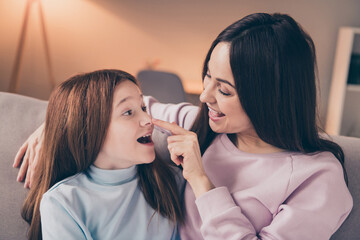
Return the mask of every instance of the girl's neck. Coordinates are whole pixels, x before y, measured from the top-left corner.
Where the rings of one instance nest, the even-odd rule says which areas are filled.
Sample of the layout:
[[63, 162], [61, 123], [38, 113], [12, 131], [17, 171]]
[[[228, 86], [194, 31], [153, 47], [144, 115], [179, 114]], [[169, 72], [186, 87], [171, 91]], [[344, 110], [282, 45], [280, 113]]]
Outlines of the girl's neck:
[[135, 165], [134, 163], [130, 163], [127, 161], [123, 161], [123, 160], [119, 158], [115, 158], [101, 151], [100, 152], [95, 160], [93, 164], [94, 164], [95, 167], [106, 170], [111, 170], [126, 169], [131, 167]]
[[242, 133], [239, 133], [235, 134], [231, 134], [229, 137], [230, 139], [238, 149], [244, 152], [251, 153], [264, 154], [271, 153], [282, 152], [285, 150], [276, 147], [265, 142], [261, 139], [258, 137], [256, 133], [250, 134]]

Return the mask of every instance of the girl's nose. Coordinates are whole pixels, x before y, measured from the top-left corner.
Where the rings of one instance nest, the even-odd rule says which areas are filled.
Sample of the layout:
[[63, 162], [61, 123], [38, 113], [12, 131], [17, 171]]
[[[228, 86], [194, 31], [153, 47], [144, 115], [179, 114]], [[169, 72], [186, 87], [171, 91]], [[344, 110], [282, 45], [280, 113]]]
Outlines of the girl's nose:
[[145, 112], [143, 112], [141, 117], [140, 124], [142, 126], [152, 125], [151, 116]]

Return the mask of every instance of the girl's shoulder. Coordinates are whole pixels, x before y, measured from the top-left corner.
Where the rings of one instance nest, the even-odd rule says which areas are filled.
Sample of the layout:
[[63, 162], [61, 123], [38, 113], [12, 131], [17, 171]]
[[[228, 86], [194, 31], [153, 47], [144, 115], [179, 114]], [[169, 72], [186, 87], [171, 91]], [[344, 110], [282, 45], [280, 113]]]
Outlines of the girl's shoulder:
[[79, 173], [72, 176], [66, 178], [54, 184], [43, 196], [43, 198], [50, 197], [60, 198], [60, 195], [62, 195], [69, 191], [69, 189], [75, 189], [79, 186], [82, 181], [83, 183], [83, 178], [86, 177], [84, 173]]

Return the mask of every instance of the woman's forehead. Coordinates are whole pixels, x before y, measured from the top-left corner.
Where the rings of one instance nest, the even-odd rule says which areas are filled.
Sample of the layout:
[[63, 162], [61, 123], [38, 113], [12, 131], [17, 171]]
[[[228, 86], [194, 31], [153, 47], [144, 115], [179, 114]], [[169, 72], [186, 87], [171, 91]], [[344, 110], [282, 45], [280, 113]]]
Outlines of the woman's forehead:
[[231, 67], [230, 62], [230, 56], [229, 52], [230, 48], [230, 44], [225, 42], [220, 42], [220, 43], [216, 45], [211, 55], [210, 60], [208, 64], [208, 68], [212, 77], [214, 78], [218, 78], [226, 80], [234, 85], [234, 81]]

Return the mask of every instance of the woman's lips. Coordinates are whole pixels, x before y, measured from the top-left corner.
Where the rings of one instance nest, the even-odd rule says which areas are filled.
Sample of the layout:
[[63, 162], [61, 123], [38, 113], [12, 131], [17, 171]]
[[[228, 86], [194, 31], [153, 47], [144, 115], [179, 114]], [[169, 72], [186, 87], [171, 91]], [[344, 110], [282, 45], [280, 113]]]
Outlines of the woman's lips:
[[218, 121], [226, 115], [220, 112], [216, 111], [213, 109], [209, 107], [207, 108], [209, 109], [208, 114], [210, 119], [215, 122], [216, 121]]

